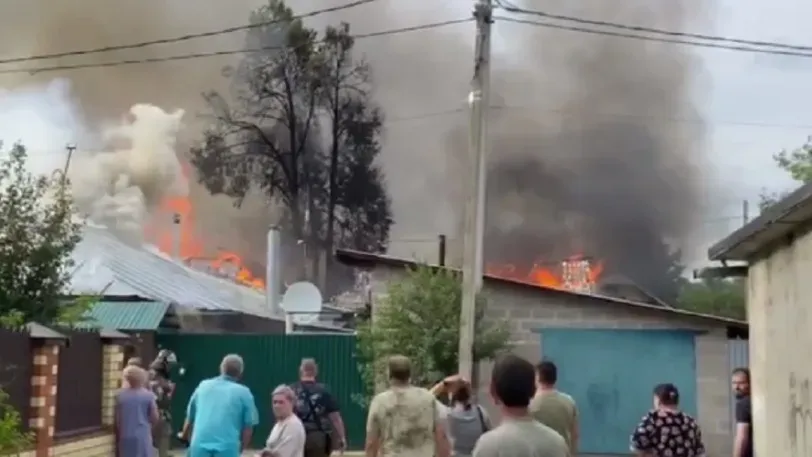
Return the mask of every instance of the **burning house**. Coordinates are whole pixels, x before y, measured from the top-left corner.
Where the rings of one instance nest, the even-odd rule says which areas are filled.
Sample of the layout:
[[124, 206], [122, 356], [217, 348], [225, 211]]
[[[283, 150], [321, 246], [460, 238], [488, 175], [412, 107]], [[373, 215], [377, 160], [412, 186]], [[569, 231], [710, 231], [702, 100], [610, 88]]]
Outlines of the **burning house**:
[[[559, 387], [575, 398], [580, 408], [582, 439], [580, 451], [587, 454], [626, 454], [628, 450], [628, 435], [651, 404], [651, 390], [656, 383], [671, 382], [678, 386], [682, 394], [681, 407], [696, 416], [701, 424], [710, 455], [723, 455], [732, 444], [731, 395], [729, 384], [729, 338], [746, 336], [747, 326], [745, 322], [675, 309], [651, 299], [628, 299], [606, 295], [605, 288], [613, 283], [600, 280], [600, 268], [582, 259], [566, 262], [559, 268], [538, 269], [529, 277], [495, 276], [493, 269], [485, 276], [484, 291], [489, 297], [488, 318], [508, 319], [516, 352], [534, 362], [548, 357], [559, 366]], [[337, 251], [337, 260], [344, 264], [365, 272], [369, 282], [369, 298], [373, 315], [389, 281], [398, 279], [413, 262], [387, 256], [351, 251]], [[480, 399], [485, 403], [490, 367], [483, 363], [478, 370]], [[621, 288], [631, 284], [614, 281], [615, 286]]]

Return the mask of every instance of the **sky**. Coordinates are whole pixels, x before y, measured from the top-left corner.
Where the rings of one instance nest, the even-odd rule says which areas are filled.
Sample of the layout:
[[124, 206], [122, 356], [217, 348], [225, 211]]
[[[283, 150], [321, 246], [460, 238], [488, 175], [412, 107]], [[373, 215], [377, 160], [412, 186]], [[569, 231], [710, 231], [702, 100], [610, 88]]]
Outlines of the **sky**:
[[[783, 149], [792, 149], [801, 145], [812, 132], [812, 93], [807, 89], [812, 70], [812, 58], [758, 54], [721, 50], [703, 50], [698, 52], [704, 61], [711, 88], [705, 103], [700, 103], [708, 126], [708, 158], [713, 170], [711, 192], [720, 192], [724, 197], [716, 209], [709, 213], [698, 235], [709, 244], [720, 239], [741, 224], [742, 200], [750, 200], [751, 217], [757, 214], [756, 204], [761, 190], [782, 191], [796, 186], [783, 171], [776, 167], [772, 155]], [[812, 7], [796, 0], [776, 0], [767, 8], [753, 0], [721, 0], [718, 4], [715, 29], [707, 32], [721, 36], [806, 45], [812, 44], [812, 36], [805, 18], [812, 12]]]

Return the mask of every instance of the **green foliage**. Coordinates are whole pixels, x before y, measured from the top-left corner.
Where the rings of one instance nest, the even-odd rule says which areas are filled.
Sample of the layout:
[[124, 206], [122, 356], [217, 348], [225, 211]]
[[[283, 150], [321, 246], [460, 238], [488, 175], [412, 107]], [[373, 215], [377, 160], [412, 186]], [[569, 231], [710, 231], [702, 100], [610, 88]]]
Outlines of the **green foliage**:
[[[428, 386], [448, 375], [456, 373], [458, 368], [458, 347], [460, 326], [461, 288], [458, 276], [452, 271], [421, 266], [409, 271], [407, 277], [402, 281], [389, 284], [386, 297], [376, 307], [372, 319], [359, 325], [357, 329], [359, 368], [369, 394], [375, 391], [375, 386], [384, 380], [386, 359], [392, 355], [405, 355], [412, 360], [413, 383]], [[509, 332], [508, 322], [485, 319], [486, 300], [479, 296], [477, 303], [474, 349], [474, 361], [490, 359], [500, 352], [509, 348]]]
[[102, 298], [103, 290], [101, 294], [87, 295], [81, 295], [62, 305], [59, 316], [56, 322], [62, 325], [70, 327], [89, 322], [89, 312], [98, 301]]
[[0, 315], [3, 319], [23, 323], [33, 321], [45, 324], [59, 322], [65, 312], [62, 296], [69, 284], [73, 266], [70, 256], [80, 238], [81, 226], [73, 220], [73, 207], [68, 183], [61, 173], [56, 173], [52, 176], [41, 176], [33, 174], [26, 169], [27, 153], [22, 145], [17, 144], [9, 151], [0, 156]]
[[8, 405], [8, 396], [0, 387], [0, 455], [8, 455], [10, 456], [19, 455], [32, 445], [32, 434], [22, 431], [22, 420], [20, 414], [15, 409]]
[[701, 313], [726, 317], [742, 320], [746, 320], [746, 311], [745, 282], [740, 279], [706, 279], [701, 281], [687, 282], [683, 285], [678, 301], [679, 306], [683, 309]]
[[[793, 180], [801, 184], [812, 183], [812, 138], [810, 136], [802, 146], [790, 151], [784, 150], [774, 155], [773, 157], [778, 167], [787, 172]], [[759, 207], [763, 210], [780, 200], [789, 194], [789, 192], [775, 193], [763, 192], [760, 196]]]

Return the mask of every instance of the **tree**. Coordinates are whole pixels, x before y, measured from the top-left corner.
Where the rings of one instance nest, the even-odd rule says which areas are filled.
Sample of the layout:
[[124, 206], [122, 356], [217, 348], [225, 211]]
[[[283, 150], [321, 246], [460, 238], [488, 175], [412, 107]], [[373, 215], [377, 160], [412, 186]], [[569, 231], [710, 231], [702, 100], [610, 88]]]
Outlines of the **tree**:
[[[801, 184], [812, 182], [812, 138], [810, 136], [802, 146], [791, 151], [783, 150], [773, 156], [778, 167], [787, 172], [793, 180]], [[778, 193], [761, 192], [759, 206], [763, 210], [780, 200], [788, 194], [788, 192]]]
[[714, 278], [691, 282], [686, 281], [682, 288], [678, 301], [681, 308], [691, 311], [743, 320], [746, 318], [745, 282], [740, 279], [718, 279]]
[[[72, 201], [67, 180], [63, 173], [56, 173], [52, 176], [37, 176], [27, 170], [27, 153], [22, 145], [16, 144], [8, 151], [0, 154], [0, 327], [18, 329], [27, 322], [70, 324], [80, 320], [90, 303], [82, 297], [73, 303], [65, 303], [65, 294], [70, 280], [72, 263], [70, 256], [80, 238], [80, 225], [73, 220]], [[8, 402], [8, 396], [0, 386], [0, 455], [18, 455], [31, 444], [31, 434], [21, 431], [22, 417]]]
[[22, 418], [19, 412], [9, 405], [8, 400], [8, 395], [0, 388], [0, 455], [9, 456], [19, 455], [29, 447], [32, 441], [32, 433], [22, 432]]
[[[448, 270], [419, 266], [408, 271], [407, 277], [401, 281], [388, 284], [386, 297], [375, 306], [375, 311], [370, 320], [362, 323], [357, 327], [359, 370], [367, 388], [366, 394], [372, 394], [385, 371], [383, 365], [388, 357], [395, 354], [408, 356], [412, 362], [412, 379], [415, 384], [427, 386], [458, 371], [458, 346], [460, 326], [461, 285], [457, 274]], [[478, 297], [475, 324], [474, 361], [491, 359], [500, 352], [509, 348], [509, 328], [508, 321], [485, 319], [487, 303], [484, 297]]]
[[323, 36], [305, 26], [281, 0], [272, 0], [251, 15], [251, 24], [264, 24], [248, 32], [247, 47], [254, 50], [236, 67], [226, 72], [233, 84], [232, 103], [215, 91], [205, 95], [213, 121], [201, 146], [191, 150], [192, 164], [198, 171], [200, 181], [212, 193], [229, 195], [238, 207], [249, 191], [257, 190], [287, 209], [283, 222], [295, 239], [304, 241], [314, 266], [324, 252], [330, 253], [335, 246], [380, 252], [387, 245], [392, 216], [383, 173], [374, 161], [380, 151], [382, 114], [371, 98], [370, 71], [364, 62], [352, 58], [353, 41], [347, 24], [327, 28]]
[[[74, 220], [69, 184], [62, 174], [56, 173], [52, 176], [37, 176], [26, 170], [27, 154], [23, 145], [17, 144], [0, 159], [0, 316], [3, 323], [13, 325], [33, 321], [44, 324], [65, 323], [63, 317], [77, 315], [75, 308], [65, 302], [65, 294], [69, 286], [73, 263], [70, 256], [80, 239], [80, 224]], [[78, 306], [87, 306], [86, 302], [80, 301]]]

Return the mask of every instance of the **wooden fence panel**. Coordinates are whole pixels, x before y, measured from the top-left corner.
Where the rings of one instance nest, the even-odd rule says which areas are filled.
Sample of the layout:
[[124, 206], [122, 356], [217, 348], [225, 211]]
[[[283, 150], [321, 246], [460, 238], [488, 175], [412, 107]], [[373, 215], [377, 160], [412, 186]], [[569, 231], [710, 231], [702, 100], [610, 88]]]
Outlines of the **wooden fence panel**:
[[31, 340], [28, 332], [21, 330], [12, 330], [0, 328], [0, 388], [8, 397], [8, 405], [15, 409], [20, 415], [23, 430], [28, 430], [30, 410], [32, 364], [32, 355]]
[[60, 349], [57, 390], [55, 436], [69, 436], [100, 428], [102, 424], [102, 397], [103, 343], [98, 332], [58, 329], [59, 332], [69, 337], [68, 345]]

